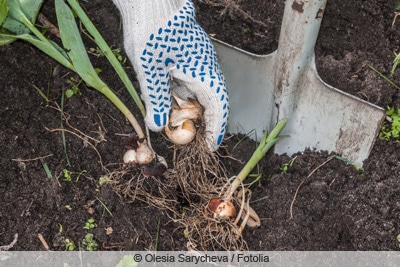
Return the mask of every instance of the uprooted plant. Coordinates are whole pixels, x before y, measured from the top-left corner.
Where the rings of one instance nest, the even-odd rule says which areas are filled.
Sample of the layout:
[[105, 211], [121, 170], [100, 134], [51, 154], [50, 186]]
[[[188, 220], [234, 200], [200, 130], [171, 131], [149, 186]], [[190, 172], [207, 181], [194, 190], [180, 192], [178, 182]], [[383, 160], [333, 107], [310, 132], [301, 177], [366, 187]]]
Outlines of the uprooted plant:
[[246, 226], [254, 228], [260, 225], [260, 220], [256, 212], [250, 206], [251, 190], [245, 187], [243, 183], [253, 169], [275, 143], [284, 137], [279, 135], [286, 124], [286, 121], [280, 121], [270, 133], [266, 132], [263, 138], [250, 159], [238, 175], [229, 179], [225, 168], [219, 155], [209, 152], [203, 132], [202, 122], [194, 121], [198, 130], [193, 141], [187, 145], [176, 145], [173, 159], [174, 169], [169, 169], [164, 173], [158, 173], [145, 179], [124, 170], [117, 174], [112, 175], [110, 181], [116, 193], [131, 201], [142, 201], [159, 209], [166, 210], [172, 221], [178, 222], [188, 240], [188, 249], [211, 250], [243, 250], [247, 248], [242, 233]]
[[[128, 90], [144, 118], [146, 115], [146, 111], [136, 91], [118, 59], [76, 0], [55, 0], [56, 13], [60, 35], [63, 47], [45, 37], [34, 25], [40, 9], [44, 0], [37, 1], [33, 0], [22, 1], [0, 0], [2, 4], [0, 8], [0, 45], [8, 44], [16, 40], [23, 40], [33, 45], [65, 67], [77, 73], [87, 85], [97, 90], [104, 95], [123, 113], [134, 128], [135, 134], [131, 135], [123, 159], [125, 166], [149, 164], [154, 161], [159, 162], [166, 166], [166, 161], [151, 149], [149, 137], [144, 132], [133, 114], [105, 82], [101, 80], [90, 61], [75, 20], [75, 13], [101, 52], [108, 60]], [[196, 134], [196, 128], [194, 122], [202, 118], [202, 107], [194, 99], [183, 100], [173, 93], [173, 104], [168, 124], [165, 128], [165, 132], [172, 142], [179, 145], [186, 144], [192, 141]]]
[[208, 195], [207, 204], [199, 209], [196, 216], [192, 217], [191, 223], [186, 226], [189, 241], [188, 246], [193, 249], [198, 247], [201, 249], [208, 249], [210, 245], [214, 247], [216, 243], [221, 248], [231, 250], [233, 249], [238, 250], [245, 248], [245, 243], [242, 237], [242, 232], [246, 226], [253, 228], [260, 226], [261, 222], [257, 214], [250, 206], [251, 190], [243, 185], [244, 181], [259, 162], [273, 146], [277, 142], [285, 136], [278, 136], [285, 126], [287, 121], [280, 121], [270, 133], [266, 132], [263, 138], [251, 157], [238, 175], [231, 178], [221, 186], [218, 194], [212, 193]]
[[117, 96], [106, 83], [102, 81], [91, 63], [81, 37], [74, 15], [75, 13], [102, 52], [107, 58], [125, 85], [137, 105], [143, 116], [145, 116], [145, 109], [136, 91], [123, 68], [115, 55], [85, 13], [76, 0], [67, 0], [68, 4], [62, 0], [55, 0], [55, 6], [58, 24], [61, 35], [61, 39], [63, 47], [45, 37], [34, 25], [43, 1], [31, 0], [24, 1], [4, 0], [0, 0], [1, 3], [0, 8], [0, 45], [8, 44], [16, 40], [23, 40], [33, 45], [65, 67], [77, 73], [87, 85], [97, 90], [104, 95], [124, 114], [135, 130], [136, 134], [135, 157], [133, 159], [131, 150], [126, 152], [130, 155], [129, 160], [141, 164], [146, 164], [151, 162], [155, 158], [155, 154], [149, 145], [145, 134], [137, 120], [130, 110], [126, 106]]
[[22, 1], [0, 0], [0, 45], [7, 44], [17, 40], [22, 40], [30, 43], [54, 59], [65, 67], [77, 73], [86, 84], [102, 93], [123, 113], [134, 128], [135, 133], [130, 136], [126, 146], [127, 150], [123, 158], [126, 168], [117, 169], [108, 175], [116, 193], [132, 201], [142, 201], [161, 209], [169, 210], [168, 215], [183, 228], [188, 241], [188, 249], [218, 249], [237, 250], [246, 249], [246, 244], [242, 237], [245, 226], [256, 227], [261, 224], [257, 214], [250, 206], [251, 190], [245, 187], [243, 182], [258, 163], [275, 143], [283, 137], [278, 135], [285, 126], [285, 121], [280, 121], [270, 134], [266, 133], [253, 155], [238, 175], [228, 179], [227, 172], [217, 153], [211, 153], [208, 147], [209, 140], [205, 140], [205, 130], [202, 106], [193, 99], [184, 100], [173, 94], [172, 110], [165, 130], [166, 134], [174, 144], [173, 169], [167, 169], [165, 161], [154, 153], [147, 137], [132, 113], [110, 88], [98, 75], [90, 61], [73, 14], [75, 13], [102, 52], [107, 58], [128, 89], [141, 112], [145, 117], [145, 110], [133, 86], [116, 57], [82, 9], [76, 0], [55, 0], [56, 13], [63, 47], [48, 39], [35, 27], [34, 23], [43, 1], [29, 0]]

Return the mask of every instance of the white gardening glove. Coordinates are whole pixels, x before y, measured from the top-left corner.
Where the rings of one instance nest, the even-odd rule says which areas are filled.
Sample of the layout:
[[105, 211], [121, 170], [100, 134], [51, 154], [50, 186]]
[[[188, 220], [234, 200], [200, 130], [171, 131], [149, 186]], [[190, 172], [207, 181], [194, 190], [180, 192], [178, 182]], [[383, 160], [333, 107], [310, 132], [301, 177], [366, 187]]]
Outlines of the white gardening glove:
[[224, 76], [217, 61], [217, 57], [213, 46], [208, 36], [195, 20], [195, 12], [191, 0], [113, 0], [120, 11], [122, 17], [124, 30], [124, 44], [126, 52], [136, 72], [141, 88], [142, 98], [145, 103], [147, 114], [145, 120], [147, 126], [154, 131], [161, 131], [167, 123], [171, 107], [171, 86], [178, 82], [177, 93], [182, 98], [188, 97], [195, 98], [205, 108], [204, 115], [207, 141], [211, 151], [216, 151], [223, 139], [228, 117], [228, 98]]

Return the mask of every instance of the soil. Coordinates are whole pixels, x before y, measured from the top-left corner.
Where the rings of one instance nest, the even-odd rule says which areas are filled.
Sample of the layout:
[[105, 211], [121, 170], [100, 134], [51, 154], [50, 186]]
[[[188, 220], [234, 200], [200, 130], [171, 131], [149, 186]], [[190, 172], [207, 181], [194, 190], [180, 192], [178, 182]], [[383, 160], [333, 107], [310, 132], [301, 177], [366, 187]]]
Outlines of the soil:
[[[61, 101], [62, 91], [72, 86], [67, 82], [76, 76], [25, 42], [15, 42], [0, 48], [0, 76], [2, 89], [0, 93], [0, 142], [2, 146], [0, 154], [0, 246], [10, 244], [18, 233], [18, 240], [10, 250], [46, 250], [38, 235], [42, 235], [51, 250], [66, 250], [65, 239], [73, 241], [77, 248], [88, 233], [92, 233], [101, 250], [186, 250], [187, 241], [182, 228], [169, 218], [167, 211], [162, 211], [138, 201], [133, 202], [117, 195], [109, 184], [99, 185], [100, 178], [114, 170], [120, 168], [128, 134], [133, 131], [121, 113], [104, 97], [92, 89], [80, 86], [80, 95]], [[253, 208], [259, 214], [262, 226], [255, 229], [246, 228], [243, 235], [249, 250], [399, 250], [399, 243], [396, 239], [400, 232], [400, 144], [392, 140], [386, 141], [377, 139], [370, 156], [364, 163], [362, 171], [327, 153], [309, 150], [291, 157], [269, 153], [256, 169], [264, 176], [253, 185]], [[370, 64], [389, 76], [395, 52], [399, 52], [400, 38], [400, 21], [395, 21], [395, 0], [328, 1], [316, 48], [317, 66], [320, 75], [328, 84], [382, 107], [400, 107], [400, 92], [375, 74], [365, 63]], [[257, 54], [269, 54], [277, 48], [284, 1], [260, 0], [247, 1], [237, 0], [196, 0], [198, 21], [209, 34], [214, 34], [216, 38]], [[118, 11], [109, 1], [94, 0], [81, 3], [109, 44], [116, 48], [124, 47]], [[256, 146], [255, 142], [242, 136], [228, 134], [221, 149], [233, 157], [219, 159], [227, 168], [229, 175], [236, 175]], [[113, 87], [125, 103], [138, 114], [130, 97], [103, 57], [91, 56], [95, 66], [102, 69], [101, 77]], [[171, 163], [173, 157], [170, 143], [161, 134], [151, 133], [154, 149]], [[41, 11], [51, 21], [56, 22], [52, 2], [48, 0]], [[91, 217], [98, 226], [89, 230], [82, 228]], [[127, 61], [125, 65], [134, 82], [136, 77]], [[70, 171], [71, 181], [65, 179], [64, 170]], [[48, 99], [43, 98], [35, 88], [40, 89]], [[397, 71], [392, 78], [395, 82], [399, 77]], [[95, 47], [87, 39], [87, 48]], [[65, 142], [60, 129], [65, 129]], [[287, 165], [293, 159], [293, 165]]]

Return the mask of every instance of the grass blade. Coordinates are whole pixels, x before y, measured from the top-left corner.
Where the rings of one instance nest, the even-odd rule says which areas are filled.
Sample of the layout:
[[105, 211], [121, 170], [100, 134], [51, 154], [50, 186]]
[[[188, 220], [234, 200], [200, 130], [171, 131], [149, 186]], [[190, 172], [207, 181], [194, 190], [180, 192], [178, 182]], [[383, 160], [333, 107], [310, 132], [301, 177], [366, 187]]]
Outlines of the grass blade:
[[65, 94], [64, 89], [63, 87], [61, 98], [61, 105], [60, 109], [61, 117], [61, 130], [62, 128], [61, 135], [63, 148], [67, 163], [67, 166], [72, 166], [68, 156], [68, 154], [66, 142], [66, 138], [65, 134], [63, 121], [64, 117], [64, 103]]
[[368, 64], [366, 65], [382, 78], [385, 80], [390, 84], [399, 90], [400, 90], [400, 86], [399, 86], [395, 83], [382, 73], [374, 67]]

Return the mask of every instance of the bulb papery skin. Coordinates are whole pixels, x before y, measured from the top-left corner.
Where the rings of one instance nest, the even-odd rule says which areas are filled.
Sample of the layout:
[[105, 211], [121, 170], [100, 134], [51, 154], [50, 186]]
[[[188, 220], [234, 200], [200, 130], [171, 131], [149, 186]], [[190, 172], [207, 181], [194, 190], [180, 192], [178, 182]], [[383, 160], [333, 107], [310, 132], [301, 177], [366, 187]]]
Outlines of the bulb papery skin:
[[125, 153], [123, 157], [123, 160], [124, 164], [129, 164], [134, 165], [138, 162], [137, 161], [136, 155], [137, 155], [136, 151], [132, 149], [128, 149]]
[[196, 130], [193, 121], [189, 120], [186, 120], [180, 125], [174, 128], [169, 126], [165, 126], [165, 132], [169, 139], [174, 143], [180, 145], [184, 145], [189, 143], [195, 138], [196, 134]]
[[187, 120], [196, 120], [201, 117], [201, 109], [200, 111], [196, 108], [193, 109], [189, 108], [182, 109], [180, 108], [173, 108], [170, 115], [169, 119], [169, 123], [172, 127], [176, 127], [182, 124]]
[[207, 211], [212, 214], [213, 218], [219, 220], [228, 220], [234, 218], [236, 214], [236, 210], [232, 202], [228, 201], [225, 201], [220, 199], [214, 198], [215, 199], [211, 199], [207, 206]]
[[150, 163], [153, 159], [155, 155], [152, 149], [148, 146], [146, 141], [142, 141], [144, 142], [138, 142], [138, 146], [139, 145], [136, 151], [136, 153], [137, 163], [142, 165]]
[[181, 145], [185, 145], [191, 142], [195, 138], [196, 134], [196, 129], [194, 125], [194, 121], [202, 117], [202, 107], [196, 100], [188, 98], [186, 101], [180, 98], [175, 94], [173, 94], [172, 110], [170, 114], [168, 123], [165, 129], [166, 134], [171, 141], [176, 144]]
[[[255, 211], [250, 207], [248, 211], [247, 208], [245, 211], [249, 213], [249, 217], [246, 223], [246, 225], [252, 228], [255, 228], [261, 226], [261, 221], [259, 217]], [[246, 213], [243, 213], [242, 216], [242, 220], [246, 215]]]
[[156, 157], [158, 162], [160, 162], [162, 164], [168, 169], [168, 165], [164, 157], [161, 156], [157, 154], [155, 155]]
[[172, 94], [173, 98], [171, 115], [170, 118], [170, 122], [176, 120], [177, 124], [180, 119], [184, 120], [189, 119], [194, 120], [200, 118], [202, 115], [203, 108], [202, 107], [196, 100], [189, 98], [186, 100], [181, 99], [180, 97], [173, 93]]

